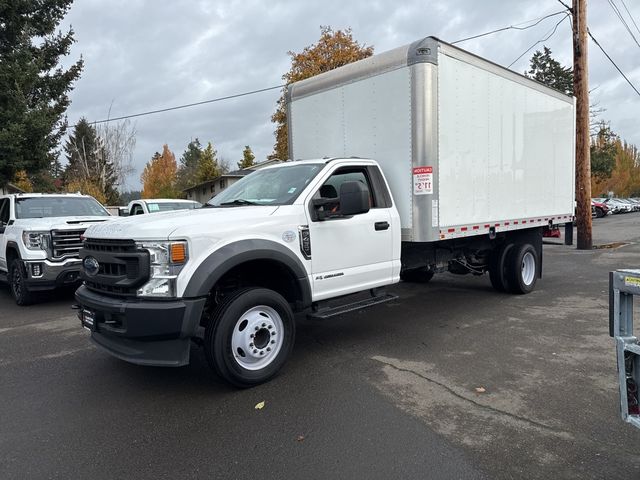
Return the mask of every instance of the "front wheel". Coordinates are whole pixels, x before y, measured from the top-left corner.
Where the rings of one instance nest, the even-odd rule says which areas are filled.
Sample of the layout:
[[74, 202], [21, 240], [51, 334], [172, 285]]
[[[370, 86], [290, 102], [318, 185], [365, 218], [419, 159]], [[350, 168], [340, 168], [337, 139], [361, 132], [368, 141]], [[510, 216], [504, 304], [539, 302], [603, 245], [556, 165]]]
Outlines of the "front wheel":
[[33, 301], [33, 294], [28, 289], [26, 282], [26, 272], [23, 264], [20, 259], [15, 259], [10, 263], [9, 274], [9, 281], [11, 293], [15, 300], [17, 305], [24, 306], [31, 304]]
[[596, 207], [596, 216], [597, 218], [601, 218], [605, 216], [606, 216], [606, 214], [602, 208], [598, 207]]
[[219, 305], [209, 320], [205, 333], [205, 355], [210, 366], [224, 379], [237, 387], [246, 388], [266, 382], [275, 376], [283, 366], [290, 354], [295, 340], [295, 324], [293, 312], [287, 301], [276, 292], [262, 288], [249, 288], [233, 294]]

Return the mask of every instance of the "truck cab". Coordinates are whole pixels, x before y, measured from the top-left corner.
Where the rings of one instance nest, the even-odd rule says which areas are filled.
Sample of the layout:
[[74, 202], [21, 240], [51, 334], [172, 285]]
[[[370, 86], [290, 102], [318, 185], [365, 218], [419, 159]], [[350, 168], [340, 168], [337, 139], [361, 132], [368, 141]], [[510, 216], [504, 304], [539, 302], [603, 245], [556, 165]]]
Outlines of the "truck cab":
[[234, 385], [245, 387], [266, 381], [277, 373], [291, 351], [295, 334], [294, 313], [304, 311], [326, 299], [378, 288], [400, 280], [400, 220], [385, 180], [375, 160], [334, 158], [291, 162], [261, 169], [237, 182], [200, 209], [183, 212], [168, 212], [146, 217], [128, 218], [88, 228], [81, 253], [84, 285], [75, 292], [83, 325], [90, 330], [93, 342], [120, 359], [144, 365], [180, 366], [188, 363], [191, 339], [200, 339], [212, 368]]
[[0, 196], [0, 279], [8, 283], [13, 297], [18, 305], [26, 305], [32, 302], [36, 292], [74, 284], [79, 283], [80, 261], [78, 254], [82, 242], [81, 238], [87, 226], [112, 219], [107, 211], [93, 197], [76, 194], [44, 194], [30, 193]]

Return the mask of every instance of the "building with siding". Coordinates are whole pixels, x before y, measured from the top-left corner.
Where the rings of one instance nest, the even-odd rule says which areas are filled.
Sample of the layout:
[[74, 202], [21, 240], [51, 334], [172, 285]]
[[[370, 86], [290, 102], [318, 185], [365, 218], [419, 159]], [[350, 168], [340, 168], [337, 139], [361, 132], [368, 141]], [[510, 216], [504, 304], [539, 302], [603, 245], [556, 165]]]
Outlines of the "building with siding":
[[250, 174], [259, 169], [274, 164], [280, 163], [280, 160], [274, 159], [261, 162], [249, 168], [236, 170], [193, 186], [184, 190], [187, 199], [197, 201], [204, 204], [210, 199], [218, 194], [245, 176]]
[[16, 186], [10, 183], [5, 184], [7, 185], [1, 186], [0, 187], [0, 195], [12, 194], [19, 193], [24, 193], [24, 191]]

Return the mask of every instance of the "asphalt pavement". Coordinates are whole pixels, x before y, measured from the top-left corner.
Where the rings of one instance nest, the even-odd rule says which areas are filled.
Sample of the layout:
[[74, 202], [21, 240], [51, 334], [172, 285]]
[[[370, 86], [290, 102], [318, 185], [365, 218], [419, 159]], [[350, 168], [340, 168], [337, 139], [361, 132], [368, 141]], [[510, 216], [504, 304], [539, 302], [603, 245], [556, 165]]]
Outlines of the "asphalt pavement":
[[594, 219], [594, 243], [615, 245], [586, 252], [562, 245], [544, 245], [544, 276], [530, 295], [515, 296], [493, 292], [487, 277], [437, 275], [428, 285], [400, 284], [392, 289], [401, 299], [320, 323], [300, 318], [294, 354], [280, 375], [270, 383], [248, 390], [234, 390], [210, 373], [201, 350], [194, 346], [191, 365], [174, 369], [140, 367], [121, 362], [94, 348], [71, 309], [72, 293], [59, 291], [33, 306], [16, 307], [6, 287], [0, 286], [0, 479], [84, 479], [279, 478], [420, 479], [597, 478], [636, 479], [640, 477], [640, 432], [622, 422], [618, 412], [615, 351], [607, 330], [608, 270], [640, 266], [640, 213]]

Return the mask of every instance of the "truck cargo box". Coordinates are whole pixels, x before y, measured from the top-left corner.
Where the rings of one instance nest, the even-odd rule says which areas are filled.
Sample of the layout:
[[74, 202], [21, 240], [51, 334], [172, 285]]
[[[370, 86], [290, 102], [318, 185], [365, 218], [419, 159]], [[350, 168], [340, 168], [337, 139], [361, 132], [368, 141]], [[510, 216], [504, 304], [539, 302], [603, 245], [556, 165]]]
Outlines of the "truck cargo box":
[[401, 218], [403, 241], [426, 242], [572, 221], [574, 209], [574, 99], [528, 78], [432, 37], [427, 37], [412, 44], [379, 54], [289, 86], [287, 93], [290, 157], [296, 159], [335, 156], [352, 156], [373, 158], [379, 162], [385, 173]]

